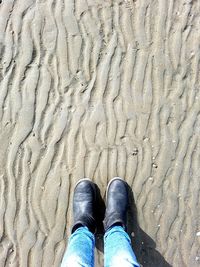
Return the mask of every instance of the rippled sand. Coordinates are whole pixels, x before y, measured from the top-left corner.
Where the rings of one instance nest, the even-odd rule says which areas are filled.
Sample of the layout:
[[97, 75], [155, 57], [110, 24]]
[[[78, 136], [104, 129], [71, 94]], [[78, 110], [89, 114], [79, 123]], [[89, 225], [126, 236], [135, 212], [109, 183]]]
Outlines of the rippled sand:
[[[81, 177], [90, 177], [99, 185], [103, 198], [109, 180], [114, 176], [124, 177], [134, 192], [139, 224], [132, 239], [139, 261], [145, 266], [200, 266], [200, 207], [200, 66], [200, 0], [137, 0], [133, 1], [77, 0], [2, 0], [0, 4], [0, 149], [0, 266], [27, 266], [40, 267], [59, 266], [65, 249], [67, 236], [70, 232], [72, 214], [71, 210], [72, 196], [74, 185]], [[98, 266], [102, 266], [102, 252], [98, 251], [96, 259]]]

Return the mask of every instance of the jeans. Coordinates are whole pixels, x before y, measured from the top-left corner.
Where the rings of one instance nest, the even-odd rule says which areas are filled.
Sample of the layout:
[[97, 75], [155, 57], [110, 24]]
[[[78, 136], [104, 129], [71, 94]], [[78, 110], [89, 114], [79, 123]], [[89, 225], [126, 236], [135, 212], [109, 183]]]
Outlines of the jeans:
[[[105, 232], [104, 239], [104, 255], [105, 253], [104, 262], [104, 267], [133, 267], [140, 266], [136, 259], [136, 257], [132, 249], [130, 239], [128, 235], [121, 226], [113, 226]], [[88, 228], [83, 226], [77, 229], [71, 236], [69, 240], [68, 248], [65, 252], [61, 265], [61, 267], [94, 267], [94, 254], [95, 240], [94, 235], [88, 229]]]

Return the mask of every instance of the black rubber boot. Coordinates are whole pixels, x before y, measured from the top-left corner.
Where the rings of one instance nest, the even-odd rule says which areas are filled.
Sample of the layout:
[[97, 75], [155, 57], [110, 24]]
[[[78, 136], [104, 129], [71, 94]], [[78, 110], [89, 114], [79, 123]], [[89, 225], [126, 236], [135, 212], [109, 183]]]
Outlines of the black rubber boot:
[[74, 224], [72, 229], [72, 233], [81, 226], [87, 226], [89, 230], [93, 233], [95, 232], [96, 228], [96, 224], [94, 212], [96, 199], [96, 186], [90, 179], [86, 178], [84, 178], [79, 181], [74, 190], [73, 203], [73, 210]]
[[109, 183], [107, 188], [106, 201], [106, 210], [104, 222], [104, 228], [106, 232], [110, 227], [111, 227], [115, 225], [119, 225], [123, 227], [126, 231], [126, 219], [128, 204], [128, 186], [126, 182], [120, 178], [118, 177], [114, 177]]

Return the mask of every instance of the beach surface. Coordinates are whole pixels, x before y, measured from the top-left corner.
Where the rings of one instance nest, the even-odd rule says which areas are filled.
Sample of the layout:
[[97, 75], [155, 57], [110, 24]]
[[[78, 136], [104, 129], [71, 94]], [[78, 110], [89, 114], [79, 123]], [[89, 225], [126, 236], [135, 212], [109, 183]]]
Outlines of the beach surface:
[[[109, 181], [116, 176], [124, 178], [128, 183], [134, 195], [132, 206], [137, 213], [133, 214], [133, 221], [129, 220], [132, 242], [139, 262], [145, 267], [175, 267], [200, 266], [200, 14], [200, 0], [137, 0], [133, 1], [75, 0], [0, 0], [0, 208], [0, 266], [41, 267], [60, 266], [72, 225], [72, 200], [74, 186], [80, 178], [88, 177], [98, 184], [103, 198]], [[101, 247], [96, 250], [96, 266], [103, 267], [103, 253]]]

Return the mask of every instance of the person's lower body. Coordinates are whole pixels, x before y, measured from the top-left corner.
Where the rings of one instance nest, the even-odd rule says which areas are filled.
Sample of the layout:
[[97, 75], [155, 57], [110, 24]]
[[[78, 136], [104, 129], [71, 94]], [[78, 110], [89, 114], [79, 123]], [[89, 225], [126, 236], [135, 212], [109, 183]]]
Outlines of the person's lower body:
[[[106, 267], [131, 267], [140, 266], [137, 261], [134, 253], [131, 246], [131, 242], [129, 236], [121, 226], [114, 226], [107, 230], [104, 236], [104, 252], [105, 256], [104, 265]], [[64, 255], [61, 265], [61, 267], [94, 267], [94, 253], [95, 241], [94, 234], [89, 231], [87, 227], [80, 227], [70, 236], [68, 247]]]
[[[72, 234], [69, 240], [68, 247], [64, 255], [61, 266], [64, 267], [94, 267], [94, 254], [95, 240], [94, 235], [96, 228], [96, 213], [99, 207], [98, 207], [96, 186], [89, 178], [84, 178], [79, 181], [75, 187], [73, 199], [73, 211], [74, 223], [72, 229]], [[126, 218], [129, 200], [128, 199], [128, 184], [122, 179], [118, 177], [114, 177], [108, 184], [106, 196], [106, 209], [105, 216], [103, 221], [105, 233], [104, 237], [105, 251], [105, 267], [130, 267], [139, 266], [131, 246], [130, 238], [126, 232], [127, 228]]]

